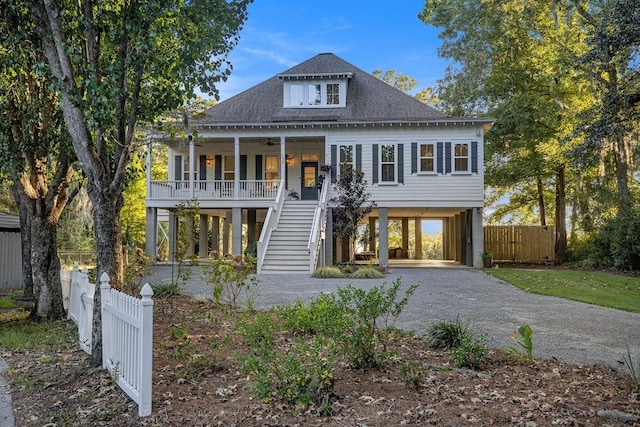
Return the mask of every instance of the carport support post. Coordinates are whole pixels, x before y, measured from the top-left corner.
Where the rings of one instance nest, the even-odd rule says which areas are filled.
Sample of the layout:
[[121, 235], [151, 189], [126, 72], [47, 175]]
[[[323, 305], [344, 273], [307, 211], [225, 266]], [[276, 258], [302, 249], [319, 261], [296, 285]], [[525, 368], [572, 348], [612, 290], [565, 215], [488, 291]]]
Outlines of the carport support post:
[[242, 254], [242, 208], [238, 207], [234, 207], [232, 210], [232, 255], [234, 256]]
[[157, 229], [158, 226], [157, 221], [157, 208], [151, 207], [146, 207], [146, 230], [145, 253], [150, 256], [152, 261], [155, 261], [157, 258], [157, 240], [158, 236]]
[[219, 252], [220, 250], [219, 240], [220, 226], [220, 216], [213, 216], [211, 224], [211, 251]]
[[208, 254], [208, 214], [200, 214], [199, 239], [199, 258], [206, 258]]
[[382, 269], [386, 269], [388, 266], [388, 255], [389, 251], [388, 242], [388, 208], [378, 208], [379, 222], [379, 264]]
[[409, 238], [409, 218], [407, 217], [402, 217], [402, 241], [403, 259], [406, 253], [408, 258]]
[[419, 218], [415, 218], [415, 260], [423, 260], [422, 247], [422, 219], [418, 217]]
[[483, 209], [478, 207], [479, 208], [472, 209], [472, 241], [473, 263], [473, 267], [479, 269], [483, 268], [483, 263], [482, 254], [484, 251], [484, 242], [483, 219]]

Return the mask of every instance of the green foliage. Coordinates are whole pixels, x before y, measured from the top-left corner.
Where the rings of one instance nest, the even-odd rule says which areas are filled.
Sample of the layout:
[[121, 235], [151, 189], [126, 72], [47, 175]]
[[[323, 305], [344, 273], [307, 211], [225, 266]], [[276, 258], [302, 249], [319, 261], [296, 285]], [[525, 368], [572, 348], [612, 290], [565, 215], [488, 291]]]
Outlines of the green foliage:
[[317, 269], [313, 272], [311, 276], [315, 278], [340, 278], [344, 277], [343, 272], [339, 268], [330, 266], [328, 267], [322, 267]]
[[151, 283], [150, 285], [154, 293], [153, 298], [156, 299], [167, 298], [179, 295], [180, 293], [180, 288], [176, 282], [169, 282], [167, 283]]
[[505, 354], [508, 356], [516, 356], [523, 361], [528, 361], [528, 363], [533, 363], [534, 359], [532, 353], [533, 346], [532, 335], [532, 329], [528, 324], [523, 324], [516, 329], [511, 338], [515, 345], [510, 347], [505, 350]]
[[49, 323], [35, 322], [25, 319], [16, 321], [3, 323], [0, 328], [0, 348], [11, 351], [21, 351], [48, 350], [55, 349], [55, 351], [67, 348], [69, 342], [68, 335], [78, 331], [74, 330], [75, 326], [72, 322], [62, 321], [51, 322]]
[[634, 312], [640, 312], [640, 278], [631, 276], [589, 271], [561, 270], [532, 270], [499, 268], [484, 271], [521, 289], [534, 293], [553, 296]]
[[190, 279], [192, 271], [191, 267], [196, 262], [196, 258], [187, 258], [187, 253], [193, 242], [197, 240], [197, 235], [195, 227], [196, 218], [200, 210], [199, 205], [197, 200], [187, 200], [189, 201], [180, 202], [177, 206], [174, 213], [177, 217], [185, 220], [178, 224], [176, 243], [174, 250], [174, 257], [177, 264], [177, 272], [178, 274], [177, 281], [181, 281], [184, 285]]
[[239, 296], [244, 293], [247, 300], [253, 304], [252, 296], [255, 296], [252, 292], [259, 283], [259, 280], [254, 276], [249, 276], [255, 272], [257, 260], [250, 255], [231, 257], [214, 254], [214, 256], [208, 259], [207, 263], [201, 266], [201, 270], [203, 275], [206, 279], [207, 284], [213, 285], [213, 295], [214, 301], [218, 304], [225, 302], [231, 304], [232, 308], [237, 309]]
[[451, 354], [454, 360], [454, 366], [461, 368], [480, 369], [481, 365], [481, 361], [487, 350], [487, 344], [488, 338], [485, 334], [478, 335], [468, 330], [463, 336], [459, 345], [451, 349]]
[[[393, 328], [396, 320], [419, 285], [413, 285], [406, 289], [403, 299], [397, 300], [402, 278], [397, 278], [388, 289], [385, 284], [375, 286], [368, 291], [356, 288], [350, 285], [344, 288], [338, 288], [335, 303], [345, 317], [347, 327], [336, 338], [351, 365], [358, 368], [366, 368], [378, 366], [386, 359], [386, 347], [391, 337]], [[382, 346], [382, 350], [378, 351], [378, 346]]]
[[374, 266], [366, 266], [356, 270], [351, 276], [356, 279], [373, 279], [384, 278], [386, 275]]
[[278, 307], [278, 312], [283, 322], [285, 328], [298, 335], [312, 335], [321, 334], [327, 336], [333, 337], [340, 333], [349, 326], [340, 306], [332, 295], [322, 293], [310, 301], [308, 305], [298, 299], [294, 303]]
[[428, 344], [431, 348], [444, 349], [451, 349], [457, 347], [461, 344], [463, 337], [470, 331], [467, 325], [463, 324], [459, 317], [455, 321], [449, 320], [441, 320], [430, 325], [427, 330], [427, 340]]
[[399, 374], [402, 379], [415, 390], [419, 389], [421, 380], [425, 375], [426, 371], [425, 367], [421, 364], [411, 364], [403, 363], [399, 368]]
[[147, 256], [142, 248], [137, 247], [133, 249], [126, 247], [127, 252], [125, 256], [123, 292], [138, 297], [140, 291], [142, 287], [142, 279], [152, 273], [148, 266], [149, 260], [149, 256]]
[[640, 356], [634, 361], [633, 357], [632, 357], [630, 349], [627, 346], [627, 354], [623, 356], [624, 361], [626, 366], [629, 371], [633, 386], [636, 393], [640, 393]]

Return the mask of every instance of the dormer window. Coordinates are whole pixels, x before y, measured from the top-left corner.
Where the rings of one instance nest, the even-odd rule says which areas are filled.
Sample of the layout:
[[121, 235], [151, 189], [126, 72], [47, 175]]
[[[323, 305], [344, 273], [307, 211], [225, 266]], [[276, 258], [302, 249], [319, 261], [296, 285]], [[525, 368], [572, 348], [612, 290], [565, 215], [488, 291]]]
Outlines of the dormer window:
[[333, 108], [346, 106], [346, 99], [347, 81], [352, 77], [352, 73], [339, 73], [337, 74], [322, 74], [300, 75], [286, 74], [278, 76], [283, 82], [284, 86], [284, 108]]

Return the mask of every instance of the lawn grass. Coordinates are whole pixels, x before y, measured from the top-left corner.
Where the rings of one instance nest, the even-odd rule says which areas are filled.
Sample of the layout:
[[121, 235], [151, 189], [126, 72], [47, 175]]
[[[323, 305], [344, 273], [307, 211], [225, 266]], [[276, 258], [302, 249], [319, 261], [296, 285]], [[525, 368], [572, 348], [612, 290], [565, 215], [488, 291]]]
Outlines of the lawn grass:
[[[0, 349], [8, 351], [22, 351], [60, 349], [66, 348], [68, 344], [67, 334], [70, 328], [76, 326], [71, 322], [67, 321], [43, 322], [34, 322], [28, 319], [15, 316], [10, 320], [0, 322]], [[29, 312], [21, 312], [27, 316]]]
[[484, 269], [485, 272], [503, 280], [519, 288], [532, 293], [553, 296], [633, 312], [640, 312], [640, 278], [608, 273], [570, 270], [546, 270], [498, 268], [500, 269]]

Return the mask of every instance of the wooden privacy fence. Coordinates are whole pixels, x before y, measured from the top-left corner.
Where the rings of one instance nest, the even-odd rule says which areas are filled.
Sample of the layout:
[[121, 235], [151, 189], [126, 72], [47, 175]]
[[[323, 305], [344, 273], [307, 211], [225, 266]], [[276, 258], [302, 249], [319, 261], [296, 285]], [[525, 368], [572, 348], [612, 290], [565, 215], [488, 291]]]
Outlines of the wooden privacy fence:
[[555, 228], [552, 226], [536, 226], [507, 225], [503, 226], [484, 226], [484, 250], [492, 255], [494, 262], [547, 263], [555, 261]]
[[[108, 275], [104, 272], [100, 280], [102, 327], [102, 368], [107, 370], [125, 392], [139, 405], [139, 416], [151, 415], [153, 336], [153, 291], [149, 285], [145, 284], [141, 291], [142, 298], [138, 299], [110, 288]], [[86, 268], [80, 272], [76, 263], [72, 275], [72, 281], [70, 289], [68, 318], [73, 320], [77, 324], [78, 328], [80, 346], [91, 355], [91, 339], [93, 323], [93, 313], [95, 286], [89, 282]]]

